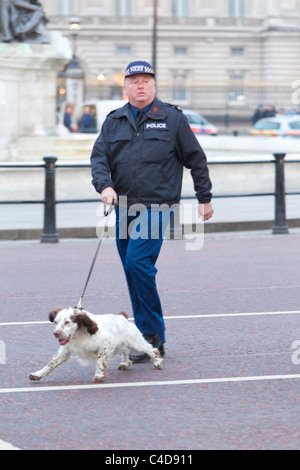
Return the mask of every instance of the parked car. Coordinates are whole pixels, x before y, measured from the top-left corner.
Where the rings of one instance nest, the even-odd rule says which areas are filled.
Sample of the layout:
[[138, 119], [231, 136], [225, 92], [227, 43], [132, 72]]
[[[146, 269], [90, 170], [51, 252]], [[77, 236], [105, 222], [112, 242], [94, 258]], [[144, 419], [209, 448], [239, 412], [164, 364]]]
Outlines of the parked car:
[[285, 137], [300, 137], [300, 115], [290, 116], [286, 116], [276, 116], [278, 117], [259, 119], [249, 133], [253, 136], [263, 136], [276, 137], [280, 136]]
[[206, 118], [192, 110], [187, 110], [183, 109], [183, 112], [186, 116], [190, 125], [190, 126], [194, 133], [198, 134], [217, 135], [218, 135], [218, 128], [209, 122]]

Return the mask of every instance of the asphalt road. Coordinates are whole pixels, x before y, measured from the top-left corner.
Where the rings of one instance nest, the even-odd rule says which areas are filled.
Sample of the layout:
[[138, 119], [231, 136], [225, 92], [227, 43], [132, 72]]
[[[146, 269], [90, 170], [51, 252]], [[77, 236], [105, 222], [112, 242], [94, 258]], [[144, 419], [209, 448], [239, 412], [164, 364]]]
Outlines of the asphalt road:
[[[9, 444], [24, 450], [160, 450], [188, 451], [206, 449], [300, 449], [299, 401], [300, 366], [297, 362], [300, 337], [300, 303], [299, 294], [300, 232], [292, 232], [286, 236], [273, 236], [268, 233], [215, 235], [207, 236], [203, 249], [198, 251], [186, 251], [185, 241], [166, 241], [158, 263], [158, 286], [166, 318], [166, 355], [163, 371], [155, 371], [150, 363], [135, 365], [128, 371], [117, 371], [117, 358], [111, 361], [108, 368], [109, 375], [101, 385], [92, 384], [93, 367], [83, 368], [73, 359], [40, 382], [32, 384], [26, 375], [44, 366], [56, 351], [57, 343], [52, 334], [53, 326], [47, 322], [47, 313], [58, 305], [65, 307], [75, 305], [79, 299], [96, 246], [97, 241], [64, 241], [57, 245], [43, 245], [36, 242], [0, 242], [1, 302], [0, 333], [0, 450]], [[86, 309], [97, 314], [131, 311], [125, 280], [113, 240], [105, 240], [83, 303]]]

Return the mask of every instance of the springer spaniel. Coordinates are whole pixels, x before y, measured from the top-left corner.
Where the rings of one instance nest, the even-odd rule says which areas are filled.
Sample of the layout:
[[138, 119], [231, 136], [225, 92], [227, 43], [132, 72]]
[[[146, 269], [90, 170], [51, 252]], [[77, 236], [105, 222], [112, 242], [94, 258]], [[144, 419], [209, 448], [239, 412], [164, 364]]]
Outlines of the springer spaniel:
[[129, 355], [130, 351], [141, 352], [148, 354], [156, 369], [162, 369], [162, 365], [163, 361], [158, 350], [145, 340], [141, 333], [134, 324], [128, 321], [128, 317], [123, 311], [118, 315], [107, 314], [105, 315], [94, 315], [84, 310], [78, 310], [75, 308], [57, 308], [49, 314], [49, 320], [55, 323], [54, 335], [58, 340], [60, 347], [58, 351], [50, 362], [42, 369], [28, 376], [30, 380], [36, 381], [41, 379], [50, 373], [58, 366], [68, 361], [73, 352], [84, 362], [91, 362], [96, 363], [96, 370], [93, 382], [98, 383], [103, 381], [105, 377], [105, 370], [107, 361], [118, 354], [122, 354], [122, 360], [119, 366], [119, 370], [127, 370], [132, 363], [129, 359]]

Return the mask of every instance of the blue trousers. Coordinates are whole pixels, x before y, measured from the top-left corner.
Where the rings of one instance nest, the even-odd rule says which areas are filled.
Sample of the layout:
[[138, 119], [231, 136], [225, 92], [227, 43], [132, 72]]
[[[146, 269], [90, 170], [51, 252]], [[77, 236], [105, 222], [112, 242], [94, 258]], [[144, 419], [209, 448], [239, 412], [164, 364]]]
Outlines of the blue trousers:
[[157, 211], [149, 209], [142, 210], [134, 215], [129, 215], [127, 210], [116, 208], [116, 238], [118, 251], [124, 268], [136, 325], [143, 335], [151, 335], [158, 334], [162, 342], [165, 343], [165, 328], [161, 304], [156, 284], [156, 279], [157, 269], [155, 265], [162, 246], [164, 237], [170, 218], [170, 209]]

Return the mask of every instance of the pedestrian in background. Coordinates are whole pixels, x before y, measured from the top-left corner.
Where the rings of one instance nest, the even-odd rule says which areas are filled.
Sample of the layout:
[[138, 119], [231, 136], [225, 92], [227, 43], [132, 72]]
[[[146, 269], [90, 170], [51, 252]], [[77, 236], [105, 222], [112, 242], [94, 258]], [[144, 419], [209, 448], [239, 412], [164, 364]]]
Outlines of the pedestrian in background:
[[259, 105], [252, 117], [251, 119], [253, 126], [255, 125], [258, 120], [263, 118], [264, 116], [265, 108], [263, 104]]
[[94, 133], [97, 131], [96, 126], [96, 120], [94, 114], [93, 114], [90, 106], [84, 106], [83, 110], [83, 114], [80, 121], [78, 125], [78, 132], [89, 133]]
[[74, 110], [73, 106], [69, 105], [67, 105], [65, 109], [64, 118], [64, 125], [71, 133], [72, 131], [72, 119]]
[[268, 106], [267, 104], [264, 112], [264, 116], [262, 117], [266, 118], [275, 117], [276, 115], [276, 110], [274, 106], [270, 104], [268, 104]]
[[[175, 106], [164, 103], [156, 97], [155, 72], [149, 63], [142, 61], [129, 63], [125, 73], [125, 91], [129, 101], [126, 105], [110, 113], [103, 124], [100, 135], [96, 141], [91, 156], [93, 183], [104, 204], [111, 205], [126, 197], [127, 205], [126, 210], [116, 209], [116, 227], [118, 251], [124, 268], [136, 324], [146, 339], [164, 355], [165, 329], [161, 304], [156, 285], [156, 263], [163, 242], [166, 219], [170, 217], [170, 211], [161, 211], [159, 215], [159, 225], [154, 237], [151, 233], [151, 206], [164, 204], [170, 207], [180, 201], [183, 172], [184, 167], [191, 170], [200, 213], [205, 221], [213, 216], [211, 186], [206, 157], [184, 114]], [[136, 237], [128, 234], [128, 227], [135, 235], [145, 223], [148, 228], [146, 236]], [[134, 353], [131, 357], [134, 362], [142, 362], [149, 359], [147, 355]], [[133, 204], [138, 204], [140, 209], [138, 213], [132, 214]]]

